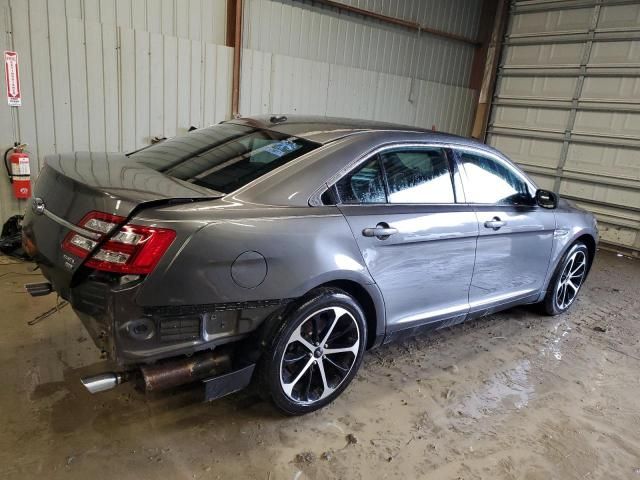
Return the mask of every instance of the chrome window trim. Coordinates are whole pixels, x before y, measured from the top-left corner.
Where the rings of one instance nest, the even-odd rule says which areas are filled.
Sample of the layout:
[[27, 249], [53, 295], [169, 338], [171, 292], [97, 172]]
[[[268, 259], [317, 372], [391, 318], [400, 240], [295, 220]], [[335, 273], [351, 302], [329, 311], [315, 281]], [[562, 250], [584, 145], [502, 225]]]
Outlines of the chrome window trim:
[[409, 207], [413, 206], [436, 207], [472, 207], [480, 204], [458, 203], [352, 203], [354, 204], [347, 203], [342, 204], [336, 204], [345, 207], [382, 207], [380, 206], [389, 207]]

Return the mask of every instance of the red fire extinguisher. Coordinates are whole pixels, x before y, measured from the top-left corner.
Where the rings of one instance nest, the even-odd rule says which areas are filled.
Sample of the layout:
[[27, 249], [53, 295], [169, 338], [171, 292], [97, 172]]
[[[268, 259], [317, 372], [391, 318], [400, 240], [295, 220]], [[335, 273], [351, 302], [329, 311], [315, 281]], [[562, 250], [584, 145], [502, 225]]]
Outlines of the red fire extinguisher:
[[[20, 199], [27, 199], [31, 197], [30, 163], [28, 154], [24, 150], [27, 144], [17, 144], [5, 151], [4, 158], [5, 165], [12, 186], [15, 198]], [[9, 161], [7, 164], [7, 154]]]

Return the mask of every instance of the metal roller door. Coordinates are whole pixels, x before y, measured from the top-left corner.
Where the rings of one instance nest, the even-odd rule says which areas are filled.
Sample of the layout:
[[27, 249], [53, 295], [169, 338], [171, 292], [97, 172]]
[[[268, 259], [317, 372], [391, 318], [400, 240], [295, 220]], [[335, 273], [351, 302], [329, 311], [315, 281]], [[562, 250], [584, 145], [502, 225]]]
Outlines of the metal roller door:
[[501, 150], [524, 168], [541, 187], [551, 189], [597, 214], [602, 241], [624, 251], [640, 255], [640, 1], [581, 1], [530, 0], [513, 2], [498, 75], [486, 142]]

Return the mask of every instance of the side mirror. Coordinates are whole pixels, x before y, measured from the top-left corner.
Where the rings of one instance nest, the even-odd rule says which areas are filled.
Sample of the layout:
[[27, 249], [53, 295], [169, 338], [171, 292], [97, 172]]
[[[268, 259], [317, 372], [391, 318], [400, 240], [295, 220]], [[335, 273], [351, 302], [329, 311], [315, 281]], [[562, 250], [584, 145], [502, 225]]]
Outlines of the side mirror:
[[544, 208], [551, 209], [555, 209], [558, 204], [558, 196], [554, 193], [550, 191], [540, 189], [536, 191], [535, 197], [537, 205], [538, 205]]

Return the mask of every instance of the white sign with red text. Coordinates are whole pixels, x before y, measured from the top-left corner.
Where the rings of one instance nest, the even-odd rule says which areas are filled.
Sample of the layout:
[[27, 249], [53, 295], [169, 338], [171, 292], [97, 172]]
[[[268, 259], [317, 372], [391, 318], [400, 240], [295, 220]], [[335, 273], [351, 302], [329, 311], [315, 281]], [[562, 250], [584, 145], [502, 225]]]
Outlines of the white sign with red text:
[[8, 105], [11, 106], [21, 106], [21, 96], [19, 76], [18, 57], [18, 53], [11, 51], [4, 51], [5, 63], [5, 74]]

